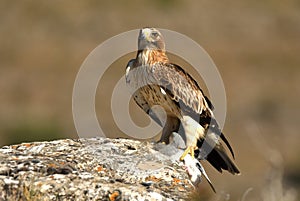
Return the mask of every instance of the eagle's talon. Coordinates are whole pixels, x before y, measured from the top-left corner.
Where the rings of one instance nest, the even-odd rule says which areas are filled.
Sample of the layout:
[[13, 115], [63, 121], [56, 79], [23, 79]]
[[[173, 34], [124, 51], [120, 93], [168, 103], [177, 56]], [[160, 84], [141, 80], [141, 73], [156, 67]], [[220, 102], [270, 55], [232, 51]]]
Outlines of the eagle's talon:
[[195, 150], [193, 146], [189, 146], [189, 148], [188, 146], [182, 155], [181, 154], [180, 161], [183, 161], [186, 156], [186, 155], [190, 153], [190, 154], [193, 160], [194, 158], [194, 150]]

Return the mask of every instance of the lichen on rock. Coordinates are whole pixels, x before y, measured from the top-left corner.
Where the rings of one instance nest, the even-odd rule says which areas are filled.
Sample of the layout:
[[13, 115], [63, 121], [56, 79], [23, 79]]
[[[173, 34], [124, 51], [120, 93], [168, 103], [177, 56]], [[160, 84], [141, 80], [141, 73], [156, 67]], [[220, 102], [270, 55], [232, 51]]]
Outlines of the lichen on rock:
[[0, 149], [0, 200], [116, 200], [186, 200], [194, 188], [190, 183], [188, 176], [181, 163], [176, 160], [177, 156], [171, 157], [164, 154], [158, 151], [153, 143], [124, 139], [94, 138], [74, 140], [69, 139], [44, 142], [23, 143], [17, 145], [5, 146]]

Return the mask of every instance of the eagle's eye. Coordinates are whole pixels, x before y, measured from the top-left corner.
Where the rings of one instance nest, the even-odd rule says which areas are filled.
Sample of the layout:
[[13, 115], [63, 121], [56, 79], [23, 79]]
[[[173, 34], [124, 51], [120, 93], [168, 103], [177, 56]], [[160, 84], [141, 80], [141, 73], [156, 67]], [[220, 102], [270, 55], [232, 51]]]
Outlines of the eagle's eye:
[[153, 38], [157, 38], [159, 34], [156, 32], [152, 32], [151, 35]]

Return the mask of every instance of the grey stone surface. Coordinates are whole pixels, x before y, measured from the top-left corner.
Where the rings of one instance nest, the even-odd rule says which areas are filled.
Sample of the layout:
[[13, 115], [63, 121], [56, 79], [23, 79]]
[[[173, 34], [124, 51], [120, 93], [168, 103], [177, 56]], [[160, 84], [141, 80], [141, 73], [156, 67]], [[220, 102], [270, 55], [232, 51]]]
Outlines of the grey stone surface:
[[178, 154], [171, 157], [156, 150], [162, 149], [168, 153], [166, 145], [155, 145], [151, 143], [124, 139], [90, 138], [91, 139], [70, 140], [70, 139], [45, 142], [40, 142], [26, 143], [15, 145], [5, 146], [0, 149], [0, 200], [116, 200], [186, 200], [193, 189], [188, 176], [181, 163], [176, 160], [181, 152], [175, 151], [171, 146], [171, 152]]

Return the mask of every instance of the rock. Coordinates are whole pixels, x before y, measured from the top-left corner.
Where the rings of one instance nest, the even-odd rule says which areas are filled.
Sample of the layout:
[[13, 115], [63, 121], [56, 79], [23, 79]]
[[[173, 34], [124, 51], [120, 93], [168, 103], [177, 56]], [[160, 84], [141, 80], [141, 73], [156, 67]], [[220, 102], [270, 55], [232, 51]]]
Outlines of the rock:
[[[175, 152], [177, 155], [172, 157], [165, 154], [167, 146], [161, 145], [164, 154], [158, 151], [154, 144], [132, 140], [124, 139], [90, 138], [91, 139], [70, 140], [70, 139], [47, 142], [37, 142], [6, 146], [0, 149], [0, 200], [116, 200], [169, 200], [184, 200], [188, 199], [189, 194], [193, 191], [193, 187], [190, 183], [188, 175], [180, 162], [174, 159], [178, 159], [178, 151]], [[175, 151], [173, 147], [171, 153]]]

